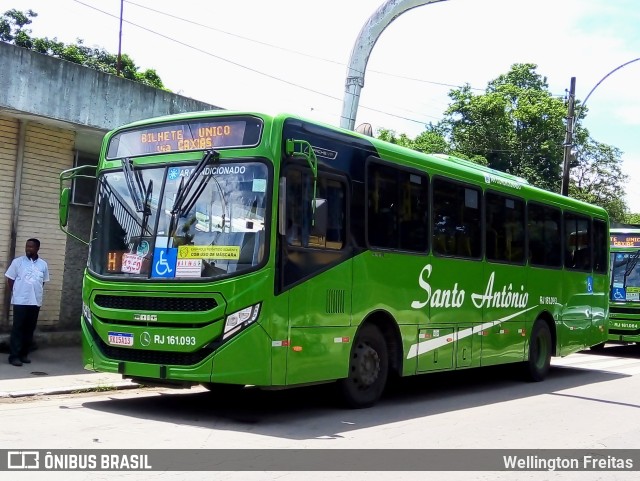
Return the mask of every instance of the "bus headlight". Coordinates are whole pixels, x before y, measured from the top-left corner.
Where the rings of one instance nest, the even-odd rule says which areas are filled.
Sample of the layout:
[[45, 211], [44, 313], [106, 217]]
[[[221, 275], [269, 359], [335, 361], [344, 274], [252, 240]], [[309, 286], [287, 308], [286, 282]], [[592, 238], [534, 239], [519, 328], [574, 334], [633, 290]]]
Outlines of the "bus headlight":
[[260, 307], [259, 303], [235, 312], [226, 317], [224, 329], [223, 339], [225, 339], [232, 335], [236, 332], [254, 322], [258, 317]]
[[87, 304], [83, 302], [82, 305], [82, 314], [89, 324], [92, 324], [91, 310]]

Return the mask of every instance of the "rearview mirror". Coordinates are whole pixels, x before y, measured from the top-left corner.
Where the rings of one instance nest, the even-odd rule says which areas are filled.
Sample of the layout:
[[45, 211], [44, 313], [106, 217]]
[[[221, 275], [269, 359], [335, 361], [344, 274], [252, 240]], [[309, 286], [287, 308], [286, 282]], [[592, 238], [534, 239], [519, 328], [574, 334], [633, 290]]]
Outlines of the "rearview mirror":
[[71, 193], [71, 189], [68, 187], [61, 189], [59, 204], [59, 222], [61, 227], [66, 227], [68, 223], [69, 209]]

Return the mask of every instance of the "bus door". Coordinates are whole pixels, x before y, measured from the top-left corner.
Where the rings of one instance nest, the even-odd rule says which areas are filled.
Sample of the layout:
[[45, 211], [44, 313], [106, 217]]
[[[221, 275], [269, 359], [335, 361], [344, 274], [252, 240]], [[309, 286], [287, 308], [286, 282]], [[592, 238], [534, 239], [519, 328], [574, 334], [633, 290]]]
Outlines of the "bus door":
[[527, 274], [525, 266], [525, 201], [499, 192], [488, 190], [485, 195], [485, 256], [484, 285], [478, 287], [476, 297], [472, 300], [476, 307], [482, 307], [483, 317], [483, 327], [478, 333], [482, 342], [482, 365], [491, 365], [500, 363], [521, 361], [525, 355], [526, 338], [527, 301]]
[[461, 184], [444, 178], [435, 177], [433, 183], [432, 265], [428, 280], [431, 292], [429, 322], [426, 329], [421, 329], [419, 335], [433, 339], [432, 344], [434, 348], [421, 356], [418, 361], [418, 371], [422, 372], [450, 367], [461, 368], [478, 365], [481, 343], [474, 330], [482, 323], [482, 309], [475, 306], [470, 300], [471, 295], [484, 289], [483, 274], [481, 226], [481, 193], [478, 188]]
[[563, 294], [564, 302], [562, 312], [562, 320], [558, 335], [563, 355], [586, 348], [591, 335], [594, 305], [594, 289], [593, 264], [591, 244], [591, 222], [589, 218], [565, 211], [564, 216], [564, 290]]
[[280, 215], [284, 216], [279, 237], [279, 265], [283, 294], [288, 297], [288, 320], [289, 326], [286, 383], [293, 384], [345, 377], [350, 342], [352, 262], [347, 243], [346, 231], [347, 181], [338, 175], [319, 174], [315, 180], [312, 171], [305, 166], [291, 165], [285, 171], [281, 185], [281, 193], [284, 197]]
[[[607, 223], [603, 220], [593, 219], [593, 247], [592, 270], [593, 274], [592, 279], [592, 316], [591, 335], [586, 344], [590, 347], [605, 342], [608, 336], [607, 325], [607, 321], [609, 305], [609, 291], [611, 283], [608, 266], [608, 250]], [[636, 295], [640, 294], [640, 289], [636, 289]]]
[[496, 264], [487, 263], [485, 267], [485, 278], [486, 284], [482, 292], [483, 298], [477, 297], [478, 302], [483, 301], [483, 328], [478, 334], [482, 342], [482, 366], [522, 361], [524, 357], [527, 337], [527, 320], [530, 316], [525, 303], [527, 290], [527, 275], [524, 265]]

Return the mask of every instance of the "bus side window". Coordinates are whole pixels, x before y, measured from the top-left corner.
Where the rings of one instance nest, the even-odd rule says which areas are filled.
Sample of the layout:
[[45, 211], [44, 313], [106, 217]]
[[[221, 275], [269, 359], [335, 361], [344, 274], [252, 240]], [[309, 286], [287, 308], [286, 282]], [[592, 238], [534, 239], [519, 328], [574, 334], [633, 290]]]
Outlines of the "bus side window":
[[580, 270], [591, 270], [591, 252], [590, 248], [584, 248], [577, 250], [574, 254], [573, 267]]
[[403, 168], [392, 166], [375, 159], [367, 164], [367, 237], [369, 245], [379, 248], [418, 252], [427, 252], [429, 243], [427, 237], [428, 201], [428, 179], [426, 175]]
[[290, 218], [288, 218], [286, 228], [286, 237], [288, 245], [300, 245], [300, 227], [298, 224], [294, 224], [293, 220]]
[[458, 256], [468, 258], [480, 258], [482, 242], [481, 236], [480, 193], [479, 189], [468, 187], [460, 183], [454, 182], [440, 178], [435, 178], [433, 184], [433, 251], [438, 254]]
[[539, 266], [557, 267], [561, 267], [562, 239], [560, 235], [560, 227], [562, 216], [561, 211], [557, 208], [545, 206], [533, 203], [527, 204], [530, 231], [529, 236], [529, 244], [530, 260], [531, 264]]
[[565, 267], [572, 270], [591, 270], [591, 224], [590, 219], [570, 212], [565, 212], [563, 217], [565, 228]]
[[594, 234], [594, 271], [601, 273], [607, 272], [607, 246], [609, 242], [607, 235], [606, 223], [595, 218], [593, 222]]
[[486, 238], [487, 259], [492, 260], [519, 263], [524, 263], [524, 231], [525, 205], [523, 200], [505, 196], [504, 194], [488, 191], [485, 196], [486, 214]]
[[457, 255], [465, 257], [472, 257], [472, 252], [470, 238], [467, 234], [460, 234], [457, 239]]
[[532, 264], [543, 264], [545, 256], [544, 244], [542, 240], [542, 226], [537, 222], [531, 222], [530, 220], [528, 229], [529, 231], [529, 259]]
[[505, 235], [506, 257], [508, 261], [515, 262], [522, 262], [524, 255], [524, 251], [523, 232], [520, 228], [520, 224], [512, 225], [507, 224], [505, 227]]
[[489, 225], [486, 229], [486, 255], [487, 259], [495, 259], [497, 255], [498, 249], [498, 236], [497, 232], [494, 228]]

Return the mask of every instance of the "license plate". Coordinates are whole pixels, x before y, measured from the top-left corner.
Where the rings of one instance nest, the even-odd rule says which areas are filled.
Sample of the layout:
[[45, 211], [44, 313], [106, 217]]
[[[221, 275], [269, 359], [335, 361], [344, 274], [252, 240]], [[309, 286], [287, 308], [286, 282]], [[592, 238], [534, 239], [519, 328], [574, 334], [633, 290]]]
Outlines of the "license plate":
[[134, 342], [134, 336], [132, 333], [112, 332], [108, 332], [108, 340], [109, 344], [113, 345], [128, 346], [133, 346]]

